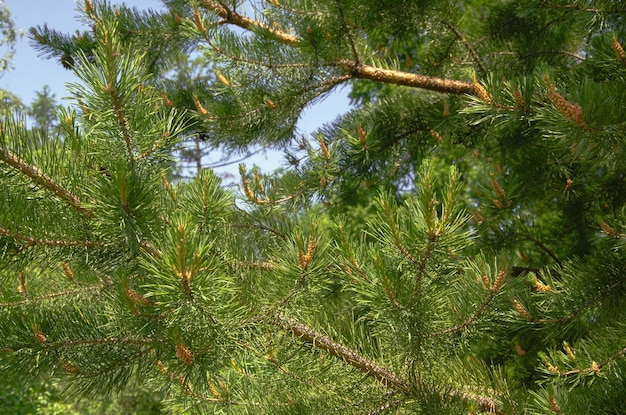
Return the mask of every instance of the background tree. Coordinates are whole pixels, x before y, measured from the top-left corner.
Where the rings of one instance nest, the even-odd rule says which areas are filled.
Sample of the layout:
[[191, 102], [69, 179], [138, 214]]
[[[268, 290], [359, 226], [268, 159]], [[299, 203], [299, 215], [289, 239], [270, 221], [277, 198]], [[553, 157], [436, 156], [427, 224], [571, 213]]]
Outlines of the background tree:
[[0, 42], [0, 47], [2, 50], [0, 60], [0, 74], [1, 74], [12, 68], [12, 61], [15, 51], [15, 42], [22, 36], [22, 32], [15, 28], [15, 23], [12, 15], [9, 9], [6, 5], [4, 1], [0, 1], [0, 31], [1, 35]]
[[34, 128], [38, 128], [47, 131], [54, 131], [58, 126], [57, 110], [58, 105], [56, 102], [55, 95], [51, 94], [48, 86], [44, 85], [41, 91], [36, 92], [36, 96], [28, 109], [27, 114], [33, 121]]
[[[93, 21], [93, 32], [68, 37], [43, 27], [32, 31], [34, 38], [75, 70], [84, 86], [73, 86], [77, 108], [61, 112], [64, 141], [53, 151], [34, 154], [23, 139], [20, 124], [6, 119], [0, 151], [5, 189], [0, 227], [4, 283], [0, 328], [3, 371], [14, 376], [42, 373], [65, 377], [77, 395], [118, 390], [135, 378], [155, 387], [169, 386], [188, 399], [171, 401], [197, 412], [310, 413], [621, 413], [624, 402], [624, 189], [625, 71], [623, 6], [611, 1], [444, 2], [280, 1], [243, 3], [168, 1], [166, 13], [142, 12], [85, 2], [85, 17]], [[242, 197], [237, 201], [208, 170], [190, 182], [168, 183], [170, 153], [189, 132], [202, 133], [209, 144], [243, 151], [257, 145], [284, 149], [294, 168], [272, 177], [242, 167]], [[358, 107], [308, 138], [298, 137], [294, 126], [303, 108], [349, 81]], [[202, 49], [214, 73], [192, 89], [169, 88], [161, 72], [180, 45]]]

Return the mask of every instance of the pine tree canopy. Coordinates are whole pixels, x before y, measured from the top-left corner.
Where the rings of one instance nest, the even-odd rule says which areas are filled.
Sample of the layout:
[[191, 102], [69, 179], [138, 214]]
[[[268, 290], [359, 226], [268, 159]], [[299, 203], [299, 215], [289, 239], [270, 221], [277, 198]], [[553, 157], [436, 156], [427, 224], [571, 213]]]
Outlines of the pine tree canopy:
[[[4, 113], [0, 133], [0, 366], [3, 376], [25, 386], [34, 377], [49, 377], [67, 387], [68, 397], [101, 399], [136, 382], [163, 393], [172, 412], [276, 414], [550, 414], [624, 413], [626, 402], [626, 28], [626, 5], [612, 0], [442, 1], [414, 0], [163, 0], [163, 10], [141, 10], [86, 0], [81, 13], [90, 30], [69, 35], [41, 25], [30, 32], [40, 52], [76, 72], [76, 83], [69, 85], [75, 104], [58, 111], [60, 138], [36, 141], [19, 116]], [[239, 191], [224, 187], [211, 169], [199, 169], [191, 180], [174, 180], [176, 151], [188, 141], [240, 155], [261, 146], [284, 152], [287, 166], [272, 173], [242, 165]], [[354, 107], [307, 137], [295, 128], [302, 111], [344, 85], [349, 87]]]

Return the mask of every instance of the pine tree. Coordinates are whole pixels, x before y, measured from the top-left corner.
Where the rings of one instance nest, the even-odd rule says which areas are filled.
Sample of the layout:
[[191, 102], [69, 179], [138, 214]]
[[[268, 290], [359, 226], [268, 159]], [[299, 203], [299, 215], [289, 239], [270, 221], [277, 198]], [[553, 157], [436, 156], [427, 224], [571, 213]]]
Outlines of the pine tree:
[[28, 116], [32, 118], [34, 128], [42, 129], [45, 131], [51, 131], [58, 127], [58, 120], [56, 114], [56, 110], [58, 105], [56, 101], [55, 94], [52, 95], [48, 85], [44, 85], [41, 91], [36, 92], [36, 97], [32, 102], [28, 111]]
[[[68, 37], [44, 27], [31, 32], [48, 52], [73, 68], [82, 83], [71, 86], [77, 105], [60, 113], [63, 138], [34, 151], [19, 120], [3, 120], [0, 157], [3, 183], [0, 234], [3, 286], [0, 307], [0, 364], [4, 374], [23, 379], [42, 374], [62, 378], [77, 397], [117, 391], [133, 381], [171, 390], [171, 406], [196, 412], [261, 413], [622, 413], [626, 394], [624, 248], [626, 77], [624, 7], [616, 1], [400, 1], [396, 2], [271, 0], [265, 2], [167, 1], [164, 13], [115, 8], [85, 1], [85, 17], [93, 23], [93, 32]], [[169, 183], [171, 153], [185, 137], [195, 132], [214, 145], [243, 150], [259, 144], [286, 150], [294, 168], [272, 176], [242, 166], [241, 194], [222, 188], [216, 175], [203, 169], [194, 180]], [[302, 109], [348, 82], [357, 107], [308, 138], [298, 137], [294, 126]], [[170, 88], [163, 70], [173, 52], [196, 44], [215, 75], [190, 89]]]

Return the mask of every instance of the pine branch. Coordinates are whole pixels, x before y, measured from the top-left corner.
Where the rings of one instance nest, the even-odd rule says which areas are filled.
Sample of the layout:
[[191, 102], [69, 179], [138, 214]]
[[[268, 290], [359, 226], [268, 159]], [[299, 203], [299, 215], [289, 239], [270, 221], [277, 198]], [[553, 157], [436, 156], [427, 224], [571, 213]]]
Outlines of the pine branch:
[[[341, 68], [347, 71], [351, 78], [372, 80], [378, 82], [387, 83], [434, 91], [459, 95], [468, 94], [482, 97], [481, 92], [474, 83], [427, 76], [405, 72], [374, 67], [346, 59], [340, 59], [336, 61], [328, 63], [328, 66]], [[278, 40], [286, 44], [295, 46], [301, 42], [300, 38], [277, 29], [271, 28], [262, 23], [239, 14], [220, 3], [209, 0], [205, 0], [204, 5], [224, 19], [225, 23], [234, 25], [246, 30], [261, 29], [267, 31]]]
[[77, 196], [62, 187], [38, 168], [22, 160], [7, 149], [0, 147], [0, 161], [1, 161], [16, 169], [36, 183], [67, 202], [76, 210], [81, 213], [89, 216], [90, 212], [82, 206], [80, 201]]
[[[326, 352], [344, 361], [353, 367], [381, 382], [385, 387], [396, 390], [410, 396], [411, 389], [409, 383], [387, 369], [363, 356], [357, 352], [335, 341], [314, 329], [285, 316], [277, 315], [275, 317], [277, 325], [317, 348]], [[486, 396], [480, 395], [472, 391], [460, 390], [454, 390], [448, 393], [449, 398], [462, 398], [466, 403], [475, 402], [485, 411], [491, 413], [498, 414], [503, 413], [497, 409], [501, 405], [496, 399]]]
[[205, 0], [204, 3], [205, 7], [213, 11], [223, 18], [226, 23], [232, 24], [240, 27], [246, 30], [261, 29], [267, 31], [280, 41], [289, 44], [296, 44], [300, 42], [299, 38], [295, 36], [279, 30], [275, 29], [263, 24], [260, 22], [246, 17], [232, 10], [222, 3], [217, 1]]
[[106, 344], [127, 345], [151, 345], [160, 343], [164, 340], [156, 339], [123, 338], [109, 337], [106, 338], [83, 339], [79, 340], [65, 340], [56, 342], [46, 343], [44, 344], [48, 347], [55, 348], [74, 347], [98, 345]]
[[473, 95], [481, 97], [474, 84], [469, 82], [439, 78], [394, 70], [379, 68], [343, 59], [331, 64], [347, 69], [353, 78], [360, 79], [365, 79], [377, 82], [399, 85], [439, 92], [454, 94], [458, 95], [465, 94]]
[[596, 374], [600, 372], [602, 368], [614, 361], [626, 355], [626, 346], [616, 353], [606, 359], [600, 363], [593, 362], [592, 366], [590, 368], [573, 370], [566, 372], [558, 372], [559, 376], [568, 376], [575, 375], [583, 373], [592, 373], [592, 372]]
[[5, 303], [0, 303], [0, 308], [10, 308], [17, 307], [28, 304], [32, 303], [36, 303], [47, 300], [60, 297], [72, 296], [86, 293], [103, 289], [107, 285], [99, 284], [98, 285], [90, 286], [84, 288], [53, 293], [44, 295], [37, 297], [15, 302]]
[[6, 236], [11, 238], [25, 242], [30, 246], [39, 245], [47, 246], [70, 247], [75, 247], [79, 246], [84, 247], [90, 247], [101, 246], [101, 244], [89, 241], [73, 241], [44, 239], [40, 238], [35, 238], [15, 232], [6, 229], [0, 228], [0, 235]]
[[304, 341], [319, 349], [323, 350], [340, 359], [346, 362], [355, 368], [376, 379], [382, 383], [385, 387], [406, 391], [409, 386], [407, 382], [385, 368], [354, 351], [312, 328], [297, 322], [294, 319], [278, 315], [275, 322], [284, 329], [289, 331]]
[[488, 296], [472, 315], [462, 323], [444, 330], [434, 333], [432, 337], [437, 337], [443, 335], [463, 330], [473, 324], [483, 313], [499, 292], [501, 287], [503, 286], [506, 275], [506, 270], [500, 270], [497, 275], [496, 279], [490, 289], [490, 292]]

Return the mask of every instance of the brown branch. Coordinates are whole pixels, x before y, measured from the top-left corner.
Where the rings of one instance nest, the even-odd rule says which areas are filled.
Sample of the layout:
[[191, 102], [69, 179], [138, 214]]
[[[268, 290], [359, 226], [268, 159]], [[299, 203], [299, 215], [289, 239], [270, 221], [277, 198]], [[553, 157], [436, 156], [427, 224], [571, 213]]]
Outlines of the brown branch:
[[613, 361], [626, 355], [626, 348], [622, 348], [622, 349], [602, 362], [590, 368], [573, 370], [566, 372], [559, 372], [559, 376], [569, 376], [578, 374], [583, 373], [588, 373], [592, 372], [596, 373], [600, 371], [603, 367], [607, 365]]
[[551, 249], [547, 247], [544, 243], [537, 239], [529, 235], [522, 235], [522, 239], [525, 239], [530, 241], [534, 243], [549, 256], [554, 260], [556, 264], [561, 265], [561, 261]]
[[289, 331], [307, 343], [311, 344], [317, 348], [323, 350], [340, 359], [357, 369], [378, 380], [386, 387], [397, 389], [403, 391], [407, 391], [409, 386], [407, 382], [385, 368], [354, 351], [312, 328], [297, 322], [293, 319], [282, 316], [276, 316], [276, 323], [284, 329]]
[[467, 94], [479, 96], [474, 84], [469, 82], [432, 77], [411, 73], [394, 70], [379, 68], [363, 64], [359, 64], [348, 60], [343, 59], [336, 62], [334, 65], [346, 68], [351, 74], [353, 78], [362, 79], [405, 86], [439, 92], [455, 94]]
[[204, 5], [206, 8], [211, 10], [224, 19], [226, 23], [232, 24], [247, 30], [261, 29], [266, 31], [279, 40], [287, 44], [295, 44], [300, 42], [299, 38], [280, 30], [278, 30], [263, 24], [260, 22], [249, 18], [240, 14], [218, 2], [210, 0], [205, 0]]
[[25, 242], [30, 246], [39, 245], [51, 246], [68, 247], [74, 247], [78, 246], [87, 247], [101, 246], [101, 244], [93, 242], [87, 241], [69, 241], [61, 240], [39, 239], [35, 238], [15, 232], [0, 228], [0, 235], [9, 237], [18, 240]]
[[[111, 79], [109, 86], [104, 90], [110, 95], [114, 108], [118, 124], [121, 130], [126, 146], [130, 163], [133, 168], [135, 164], [133, 152], [133, 146], [129, 129], [128, 121], [124, 115], [116, 88], [112, 80]], [[128, 207], [123, 205], [124, 210], [127, 211]]]
[[[465, 94], [480, 96], [474, 84], [469, 82], [432, 77], [399, 71], [379, 68], [374, 67], [346, 59], [342, 59], [328, 63], [328, 66], [342, 68], [350, 73], [351, 78], [372, 80], [377, 82], [388, 83], [433, 91], [460, 95]], [[299, 38], [283, 31], [270, 27], [262, 23], [239, 14], [220, 3], [210, 0], [204, 0], [204, 6], [222, 17], [226, 23], [234, 25], [246, 30], [263, 29], [280, 41], [288, 45], [296, 45], [301, 42]]]
[[626, 282], [624, 279], [620, 279], [620, 280], [601, 291], [587, 301], [578, 308], [568, 315], [563, 317], [558, 318], [544, 319], [536, 319], [531, 322], [544, 324], [563, 323], [567, 322], [575, 318], [585, 310], [606, 297], [613, 290], [617, 288]]
[[80, 205], [81, 203], [77, 196], [73, 194], [59, 185], [50, 177], [44, 173], [37, 167], [26, 162], [5, 148], [0, 147], [0, 160], [12, 167], [31, 179], [32, 181], [50, 191], [54, 194], [67, 202], [79, 212], [88, 216], [89, 216], [89, 211]]
[[[344, 361], [353, 367], [381, 382], [385, 387], [396, 390], [410, 396], [410, 387], [409, 383], [387, 369], [375, 362], [370, 360], [346, 346], [334, 341], [329, 337], [308, 326], [297, 322], [293, 319], [279, 315], [275, 317], [275, 324], [284, 329], [289, 331], [297, 337], [319, 349], [325, 351], [334, 356]], [[491, 413], [499, 414], [498, 406], [501, 405], [496, 399], [469, 391], [459, 390], [455, 390], [448, 393], [449, 398], [454, 398], [458, 397], [467, 402], [475, 402], [485, 411]]]
[[487, 308], [494, 298], [497, 292], [492, 290], [491, 290], [489, 295], [477, 310], [466, 320], [460, 324], [437, 332], [432, 335], [434, 337], [439, 337], [439, 336], [463, 330], [475, 322], [482, 314]]
[[119, 344], [142, 345], [149, 345], [157, 343], [162, 343], [162, 340], [156, 339], [149, 339], [117, 338], [112, 337], [108, 338], [101, 338], [77, 340], [70, 340], [46, 343], [47, 346], [56, 348], [61, 347], [71, 347], [88, 346], [104, 344]]
[[90, 286], [85, 288], [54, 293], [28, 299], [15, 302], [7, 303], [0, 303], [0, 308], [8, 308], [17, 307], [31, 303], [37, 303], [41, 301], [47, 300], [59, 297], [69, 296], [73, 295], [86, 293], [88, 292], [101, 290], [103, 287], [102, 283], [95, 286]]

